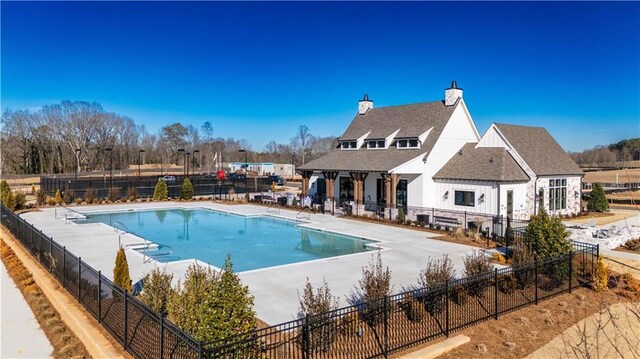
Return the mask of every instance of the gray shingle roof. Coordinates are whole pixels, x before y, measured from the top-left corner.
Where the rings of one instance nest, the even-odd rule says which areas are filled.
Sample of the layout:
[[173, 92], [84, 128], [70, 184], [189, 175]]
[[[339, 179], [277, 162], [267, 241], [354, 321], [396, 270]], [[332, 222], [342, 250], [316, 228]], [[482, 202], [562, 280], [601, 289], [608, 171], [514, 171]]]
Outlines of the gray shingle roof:
[[560, 175], [583, 175], [584, 173], [555, 140], [544, 127], [537, 127], [502, 124], [494, 124], [537, 176]]
[[473, 180], [499, 182], [527, 181], [530, 179], [505, 148], [487, 147], [474, 148], [476, 143], [468, 143], [457, 153], [434, 175], [433, 179]]
[[348, 150], [334, 149], [327, 155], [303, 165], [298, 169], [309, 170], [353, 170], [388, 171], [414, 158], [427, 153], [432, 149], [459, 102], [452, 106], [445, 106], [443, 100], [412, 104], [369, 109], [364, 115], [356, 115], [345, 132], [338, 140], [355, 140], [370, 132], [367, 138], [372, 139], [383, 139], [400, 129], [395, 138], [406, 137], [416, 137], [433, 128], [420, 149], [398, 149], [391, 147], [385, 150], [370, 150], [363, 148], [356, 150]]

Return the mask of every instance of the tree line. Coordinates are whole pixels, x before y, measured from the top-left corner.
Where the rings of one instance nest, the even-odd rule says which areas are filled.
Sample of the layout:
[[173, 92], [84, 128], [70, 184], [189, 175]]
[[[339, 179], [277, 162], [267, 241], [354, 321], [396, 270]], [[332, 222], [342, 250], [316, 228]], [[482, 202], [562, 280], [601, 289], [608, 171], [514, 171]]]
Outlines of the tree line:
[[247, 151], [248, 160], [254, 162], [294, 163], [300, 165], [328, 153], [336, 144], [335, 137], [319, 137], [312, 135], [307, 125], [301, 125], [288, 144], [271, 141], [262, 149], [254, 150], [249, 142], [243, 139], [216, 137], [213, 124], [208, 121], [198, 127], [177, 122], [164, 127], [157, 133], [149, 133], [146, 128], [129, 117], [105, 110], [99, 103], [80, 101], [63, 101], [58, 104], [46, 105], [35, 111], [6, 109], [1, 116], [0, 145], [0, 174], [51, 174], [109, 170], [122, 170], [139, 163], [146, 164], [182, 164], [184, 153], [191, 152], [190, 165], [212, 171], [216, 162], [216, 154], [220, 154], [224, 162], [245, 161], [245, 153], [238, 153], [241, 149]]
[[620, 141], [616, 143], [604, 146], [599, 146], [579, 152], [569, 152], [569, 156], [578, 164], [601, 164], [613, 162], [635, 161], [640, 159], [640, 138], [632, 138]]

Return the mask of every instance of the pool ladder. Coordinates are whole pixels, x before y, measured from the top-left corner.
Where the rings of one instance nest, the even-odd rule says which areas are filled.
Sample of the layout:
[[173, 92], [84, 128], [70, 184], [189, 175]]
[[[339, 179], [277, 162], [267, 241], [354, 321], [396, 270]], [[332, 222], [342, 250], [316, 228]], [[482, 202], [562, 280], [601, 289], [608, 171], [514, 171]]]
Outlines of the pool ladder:
[[[173, 248], [167, 245], [163, 245], [159, 243], [151, 243], [146, 240], [146, 238], [140, 235], [129, 230], [128, 227], [119, 221], [113, 221], [112, 226], [117, 233], [118, 229], [123, 232], [119, 234], [119, 246], [121, 246], [121, 234], [129, 233], [137, 236], [144, 239], [143, 243], [133, 243], [123, 246], [123, 248], [127, 248], [136, 247], [135, 250], [142, 252], [143, 256], [143, 262], [146, 263], [151, 259], [160, 256], [167, 256], [173, 254]], [[159, 247], [167, 248], [169, 252], [158, 253], [150, 256], [145, 253], [150, 249], [150, 247], [155, 244]], [[138, 247], [138, 246], [142, 245], [142, 247]]]

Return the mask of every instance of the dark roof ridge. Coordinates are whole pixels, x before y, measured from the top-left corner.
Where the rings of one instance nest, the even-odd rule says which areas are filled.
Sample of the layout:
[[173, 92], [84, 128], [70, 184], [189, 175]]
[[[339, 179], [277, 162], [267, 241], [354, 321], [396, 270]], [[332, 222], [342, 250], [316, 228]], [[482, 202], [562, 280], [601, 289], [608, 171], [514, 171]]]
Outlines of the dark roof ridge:
[[494, 125], [498, 126], [506, 126], [519, 127], [530, 128], [545, 129], [546, 131], [546, 128], [542, 126], [523, 125], [514, 124], [502, 123], [498, 123], [494, 122]]
[[[444, 100], [435, 100], [433, 101], [426, 101], [411, 103], [407, 104], [391, 105], [379, 107], [373, 107], [371, 110], [387, 109], [388, 108], [406, 107], [411, 106], [428, 104], [435, 103], [439, 102], [444, 104]], [[457, 103], [453, 105], [457, 105]]]

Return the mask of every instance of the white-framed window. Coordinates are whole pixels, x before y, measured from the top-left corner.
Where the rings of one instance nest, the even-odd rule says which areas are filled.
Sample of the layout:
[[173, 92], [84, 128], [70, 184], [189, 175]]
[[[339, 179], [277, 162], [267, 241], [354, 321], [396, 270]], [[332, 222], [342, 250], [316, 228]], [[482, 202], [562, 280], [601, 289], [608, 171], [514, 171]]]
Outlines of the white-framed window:
[[400, 149], [410, 149], [419, 148], [419, 142], [417, 138], [409, 138], [407, 139], [400, 139], [396, 140], [396, 147]]
[[342, 141], [340, 144], [341, 149], [344, 150], [353, 150], [357, 149], [357, 141]]
[[367, 148], [370, 149], [383, 149], [386, 147], [385, 144], [385, 140], [368, 140], [367, 143]]
[[566, 209], [567, 199], [567, 183], [566, 179], [549, 179], [549, 210], [552, 211]]

